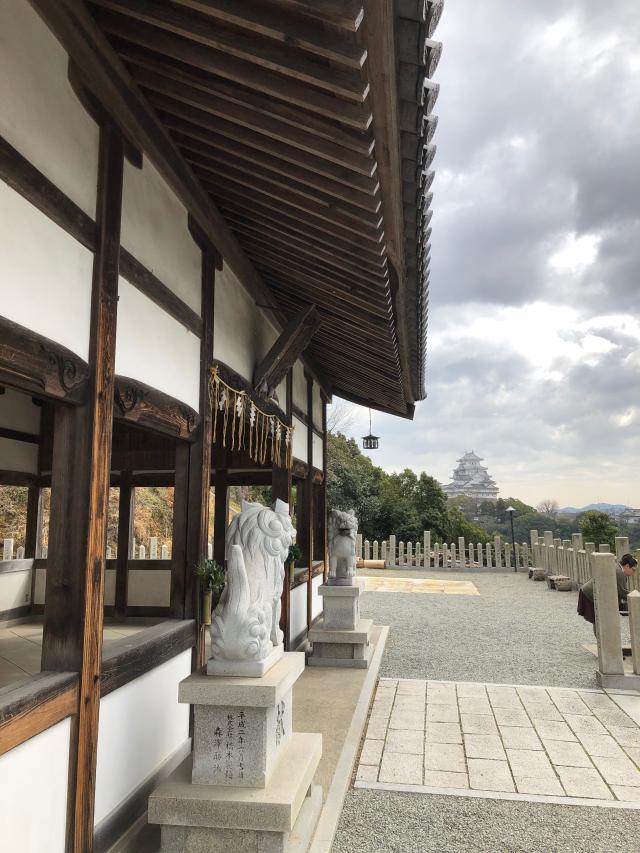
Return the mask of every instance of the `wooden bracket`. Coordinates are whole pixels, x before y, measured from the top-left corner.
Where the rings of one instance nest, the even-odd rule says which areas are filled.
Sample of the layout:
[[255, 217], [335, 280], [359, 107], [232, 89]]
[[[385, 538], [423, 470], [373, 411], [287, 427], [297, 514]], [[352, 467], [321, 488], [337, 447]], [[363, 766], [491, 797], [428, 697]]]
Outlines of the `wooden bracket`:
[[321, 322], [316, 306], [312, 305], [295, 314], [287, 323], [281, 334], [262, 361], [256, 368], [254, 372], [253, 383], [255, 389], [272, 397], [276, 387], [283, 381], [287, 373], [301, 354], [309, 344], [313, 336], [320, 326]]

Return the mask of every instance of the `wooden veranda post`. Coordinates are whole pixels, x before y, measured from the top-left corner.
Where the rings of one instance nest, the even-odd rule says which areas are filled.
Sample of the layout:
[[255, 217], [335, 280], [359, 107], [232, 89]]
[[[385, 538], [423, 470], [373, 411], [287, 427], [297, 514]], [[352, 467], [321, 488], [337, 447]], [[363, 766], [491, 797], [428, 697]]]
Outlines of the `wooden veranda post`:
[[313, 379], [309, 374], [305, 373], [307, 384], [307, 475], [305, 483], [304, 505], [305, 509], [304, 514], [306, 556], [308, 569], [307, 592], [307, 625], [310, 629], [312, 623], [313, 585], [314, 537], [314, 493], [313, 470]]
[[213, 350], [215, 273], [219, 258], [218, 254], [196, 227], [194, 223], [190, 221], [191, 231], [202, 250], [202, 268], [201, 313], [203, 326], [200, 354], [200, 389], [199, 402], [201, 417], [198, 437], [190, 448], [189, 473], [189, 495], [185, 590], [185, 617], [198, 619], [198, 629], [195, 666], [202, 666], [205, 661], [205, 635], [204, 626], [200, 624], [200, 609], [198, 605], [198, 588], [194, 571], [200, 559], [207, 556], [211, 471], [212, 437], [212, 414], [209, 396], [209, 385], [210, 373], [213, 362]]
[[79, 671], [79, 691], [76, 752], [72, 748], [70, 767], [68, 848], [78, 853], [91, 853], [93, 846], [94, 812], [103, 630], [104, 578], [114, 394], [114, 379], [123, 169], [123, 142], [117, 129], [110, 123], [101, 126], [96, 219], [98, 235], [93, 268], [89, 354], [90, 379], [86, 404], [77, 407], [57, 406], [55, 421], [51, 513], [42, 660], [42, 670]]
[[134, 493], [132, 485], [132, 476], [130, 471], [122, 471], [120, 477], [117, 553], [115, 604], [115, 615], [123, 618], [126, 614], [128, 594], [128, 564], [130, 553], [133, 518], [133, 499]]

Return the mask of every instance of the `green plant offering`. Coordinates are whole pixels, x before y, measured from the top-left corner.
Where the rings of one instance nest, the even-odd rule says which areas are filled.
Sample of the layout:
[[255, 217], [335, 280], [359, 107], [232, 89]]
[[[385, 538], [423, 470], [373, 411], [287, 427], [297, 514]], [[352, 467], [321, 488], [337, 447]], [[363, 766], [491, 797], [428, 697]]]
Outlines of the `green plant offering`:
[[294, 543], [289, 548], [288, 554], [286, 562], [289, 563], [297, 561], [302, 558], [302, 552], [299, 546]]
[[210, 592], [217, 595], [221, 593], [225, 586], [226, 578], [224, 568], [218, 564], [215, 560], [209, 559], [202, 559], [196, 568], [195, 573], [200, 581], [201, 588], [203, 592]]

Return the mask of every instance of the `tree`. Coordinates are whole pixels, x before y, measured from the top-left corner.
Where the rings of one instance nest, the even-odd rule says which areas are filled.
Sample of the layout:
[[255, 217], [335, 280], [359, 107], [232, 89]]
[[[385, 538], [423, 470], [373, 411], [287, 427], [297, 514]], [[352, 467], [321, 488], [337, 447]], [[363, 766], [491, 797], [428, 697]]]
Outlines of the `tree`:
[[591, 510], [580, 515], [578, 521], [579, 528], [585, 542], [591, 542], [595, 544], [596, 548], [601, 544], [608, 544], [613, 552], [615, 549], [615, 538], [619, 531], [617, 527], [612, 521], [611, 517], [605, 512], [595, 510]]
[[388, 535], [379, 531], [380, 503], [380, 481], [384, 473], [372, 463], [368, 457], [361, 453], [357, 443], [352, 439], [348, 439], [340, 433], [336, 434], [328, 433], [328, 456], [327, 497], [329, 509], [354, 510], [359, 521], [359, 529], [365, 538], [373, 539]]
[[536, 508], [542, 514], [555, 517], [557, 514], [559, 509], [559, 505], [557, 501], [553, 499], [545, 499], [539, 503]]
[[356, 406], [349, 402], [339, 398], [327, 408], [327, 431], [334, 434], [343, 433], [343, 434], [352, 428], [356, 418]]

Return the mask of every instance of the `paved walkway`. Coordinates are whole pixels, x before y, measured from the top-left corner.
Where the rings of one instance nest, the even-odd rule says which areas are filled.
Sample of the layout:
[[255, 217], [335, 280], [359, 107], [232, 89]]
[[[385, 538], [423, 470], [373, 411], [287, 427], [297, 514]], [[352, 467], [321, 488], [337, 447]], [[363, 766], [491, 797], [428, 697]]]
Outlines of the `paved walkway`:
[[638, 719], [624, 697], [607, 697], [595, 686], [595, 659], [584, 646], [594, 641], [591, 626], [576, 615], [576, 594], [551, 591], [521, 574], [420, 572], [401, 570], [384, 576], [463, 581], [474, 584], [480, 595], [417, 595], [404, 592], [366, 592], [362, 602], [362, 615], [390, 628], [377, 697], [358, 768], [359, 778], [346, 797], [333, 853], [460, 853], [468, 851], [545, 853], [549, 851], [603, 853], [640, 850], [640, 812], [634, 789], [640, 788]]
[[[475, 795], [546, 801], [551, 797], [583, 806], [587, 798], [600, 805], [624, 802], [640, 805], [640, 713], [640, 697], [618, 696], [595, 691], [472, 683], [384, 679], [379, 682], [358, 767], [356, 786], [429, 793], [459, 793], [463, 790]], [[621, 705], [632, 713], [635, 720], [622, 710]]]

